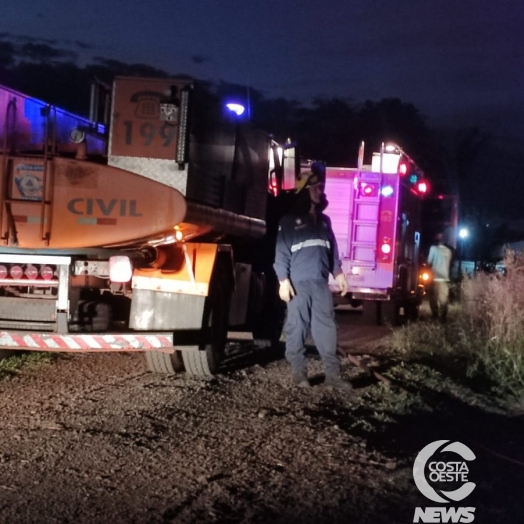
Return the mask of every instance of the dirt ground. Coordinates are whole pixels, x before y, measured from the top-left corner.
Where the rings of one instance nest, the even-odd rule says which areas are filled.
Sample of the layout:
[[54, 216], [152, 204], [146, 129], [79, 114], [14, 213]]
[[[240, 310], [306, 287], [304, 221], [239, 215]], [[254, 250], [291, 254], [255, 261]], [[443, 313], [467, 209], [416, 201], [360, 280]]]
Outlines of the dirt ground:
[[405, 362], [389, 351], [388, 329], [359, 326], [356, 314], [339, 313], [341, 345], [392, 381], [389, 386], [343, 359], [343, 372], [354, 384], [354, 395], [323, 389], [321, 362], [313, 349], [308, 360], [313, 387], [307, 390], [290, 387], [288, 366], [279, 352], [256, 351], [249, 340], [228, 343], [228, 361], [221, 375], [209, 380], [155, 375], [147, 372], [142, 354], [58, 355], [50, 362], [31, 366], [0, 380], [0, 523], [179, 523], [194, 522], [413, 523], [415, 507], [439, 506], [425, 498], [415, 487], [412, 472], [414, 460], [419, 450], [436, 439], [461, 440], [477, 455], [469, 473], [477, 488], [462, 505], [476, 508], [475, 523], [522, 523], [524, 514], [521, 495], [524, 486], [523, 415], [507, 412], [475, 384], [423, 362]]

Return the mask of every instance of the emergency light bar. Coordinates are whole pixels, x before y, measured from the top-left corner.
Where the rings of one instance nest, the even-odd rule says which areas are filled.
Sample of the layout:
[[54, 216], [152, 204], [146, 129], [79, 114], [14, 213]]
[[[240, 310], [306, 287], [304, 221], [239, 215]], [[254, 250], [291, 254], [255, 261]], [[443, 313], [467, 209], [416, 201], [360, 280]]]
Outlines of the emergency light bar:
[[400, 156], [399, 154], [391, 153], [384, 153], [382, 156], [382, 172], [381, 169], [381, 157], [380, 153], [373, 153], [371, 168], [371, 172], [379, 173], [396, 174], [398, 171]]

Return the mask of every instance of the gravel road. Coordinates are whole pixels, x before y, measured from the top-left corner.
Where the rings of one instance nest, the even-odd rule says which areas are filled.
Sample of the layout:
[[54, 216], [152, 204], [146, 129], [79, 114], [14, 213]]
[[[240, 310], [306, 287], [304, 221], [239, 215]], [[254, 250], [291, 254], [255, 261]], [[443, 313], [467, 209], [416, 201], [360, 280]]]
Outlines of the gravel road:
[[[412, 475], [413, 460], [418, 450], [441, 435], [428, 421], [437, 419], [417, 395], [383, 385], [344, 359], [342, 372], [355, 383], [354, 395], [322, 388], [322, 367], [317, 355], [312, 350], [309, 363], [314, 386], [307, 390], [290, 387], [288, 366], [278, 353], [256, 352], [249, 341], [239, 341], [228, 344], [229, 359], [223, 374], [209, 380], [191, 379], [182, 374], [172, 377], [147, 373], [142, 354], [58, 355], [52, 362], [28, 367], [0, 381], [2, 428], [0, 434], [0, 522], [29, 523], [299, 522], [390, 523], [413, 522], [414, 507], [432, 505], [416, 490]], [[498, 520], [508, 508], [499, 504], [501, 496], [509, 500], [506, 482], [517, 482], [523, 468], [509, 466], [486, 454], [483, 458], [492, 465], [489, 475], [503, 475], [499, 485], [480, 481], [478, 490], [486, 506], [475, 522], [516, 522], [520, 520]], [[394, 376], [404, 365], [380, 357], [380, 340], [387, 332], [362, 331], [359, 351], [355, 347], [359, 328], [342, 327], [341, 343], [372, 365]], [[510, 515], [515, 517], [518, 506], [512, 505]], [[405, 424], [398, 424], [400, 416], [405, 418]]]

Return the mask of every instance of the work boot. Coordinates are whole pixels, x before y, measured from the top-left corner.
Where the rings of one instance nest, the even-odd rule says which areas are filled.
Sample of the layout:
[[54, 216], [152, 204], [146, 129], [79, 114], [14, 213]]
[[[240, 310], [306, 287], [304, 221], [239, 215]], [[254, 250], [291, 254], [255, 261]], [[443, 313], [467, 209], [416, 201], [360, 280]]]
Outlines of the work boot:
[[336, 389], [348, 391], [352, 391], [353, 387], [350, 382], [343, 379], [339, 376], [333, 375], [327, 375], [324, 382], [324, 387], [332, 389]]
[[292, 376], [292, 381], [294, 385], [298, 387], [305, 388], [310, 387], [310, 384], [306, 374], [304, 373], [293, 373]]

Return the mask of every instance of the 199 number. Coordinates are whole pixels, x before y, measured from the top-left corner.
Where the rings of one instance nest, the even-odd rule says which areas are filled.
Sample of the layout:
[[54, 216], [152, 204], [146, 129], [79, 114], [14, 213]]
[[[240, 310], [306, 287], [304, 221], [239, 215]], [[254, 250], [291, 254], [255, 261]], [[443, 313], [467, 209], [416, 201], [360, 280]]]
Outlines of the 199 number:
[[[139, 135], [143, 140], [144, 145], [148, 146], [152, 144], [158, 134], [163, 141], [162, 147], [166, 147], [170, 145], [175, 137], [176, 133], [176, 129], [175, 126], [167, 124], [161, 125], [159, 128], [151, 123], [146, 122], [141, 124], [138, 128]], [[123, 122], [125, 129], [125, 145], [132, 145], [133, 141], [133, 121], [125, 121]]]

